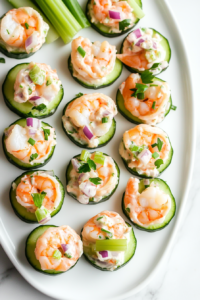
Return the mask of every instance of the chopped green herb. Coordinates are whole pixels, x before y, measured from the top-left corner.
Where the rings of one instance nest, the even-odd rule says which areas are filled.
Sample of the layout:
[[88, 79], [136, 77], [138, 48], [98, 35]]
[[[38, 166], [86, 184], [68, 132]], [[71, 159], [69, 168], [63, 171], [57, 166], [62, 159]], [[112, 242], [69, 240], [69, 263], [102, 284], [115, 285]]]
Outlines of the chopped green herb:
[[129, 209], [127, 206], [126, 211], [130, 213], [130, 207]]
[[98, 221], [104, 217], [102, 216], [101, 216], [96, 219]]
[[37, 158], [38, 156], [38, 154], [36, 153], [32, 154], [31, 155], [29, 161], [30, 162]]
[[33, 94], [32, 93], [32, 90], [29, 86], [28, 91], [29, 95]]
[[101, 231], [106, 233], [110, 235], [110, 239], [111, 238], [113, 237], [113, 233], [105, 229], [101, 228]]
[[66, 253], [65, 252], [65, 256], [68, 258], [72, 258], [72, 256], [70, 254]]
[[175, 111], [177, 108], [177, 106], [171, 105], [171, 109]]
[[96, 170], [96, 165], [93, 160], [89, 159], [88, 158], [87, 162], [90, 168], [91, 169]]
[[132, 93], [131, 96], [132, 97], [136, 97], [140, 100], [144, 99], [144, 93], [148, 88], [148, 86], [144, 84], [136, 83], [136, 88], [132, 89], [129, 90], [134, 91], [133, 95]]
[[81, 93], [76, 94], [75, 96], [78, 98], [84, 95], [84, 94], [80, 92]]
[[47, 86], [51, 85], [52, 83], [52, 79], [49, 75], [47, 78], [46, 85]]
[[95, 178], [89, 178], [89, 181], [96, 185], [100, 185], [102, 180], [101, 178], [97, 177]]
[[159, 139], [161, 138], [158, 138], [157, 141], [158, 142], [151, 145], [152, 147], [153, 148], [157, 146], [157, 147], [159, 151], [160, 152], [162, 148], [163, 143], [164, 142]]
[[4, 58], [0, 58], [0, 63], [5, 63], [5, 59]]
[[102, 119], [102, 123], [107, 123], [108, 121], [108, 117], [103, 117]]
[[62, 255], [60, 251], [57, 249], [53, 252], [53, 253], [52, 257], [56, 259], [61, 259]]
[[152, 105], [152, 109], [155, 109], [156, 103], [156, 101], [154, 101]]
[[48, 136], [50, 135], [50, 129], [44, 129], [43, 127], [44, 136], [45, 140], [48, 140]]
[[90, 172], [91, 168], [90, 170], [90, 167], [88, 163], [85, 163], [81, 165], [78, 170], [78, 173], [85, 173]]
[[152, 155], [153, 158], [155, 159], [159, 157], [159, 154], [156, 152], [155, 151]]
[[80, 46], [77, 48], [77, 50], [82, 57], [84, 58], [86, 54], [85, 50]]
[[131, 19], [126, 19], [124, 20], [119, 22], [119, 30], [122, 31], [131, 24]]
[[22, 84], [21, 86], [20, 84], [20, 88], [23, 88]]
[[162, 159], [159, 159], [155, 161], [154, 164], [158, 169], [163, 163], [164, 163]]
[[154, 84], [150, 84], [150, 87], [154, 87], [153, 86], [157, 87], [159, 85]]
[[116, 175], [114, 174], [116, 173], [112, 173], [112, 176]]
[[32, 145], [32, 147], [35, 143], [35, 140], [31, 138], [29, 138], [28, 143]]
[[40, 195], [40, 193], [32, 193], [31, 195], [33, 199], [35, 206], [41, 208], [43, 201], [46, 195], [46, 192], [43, 191]]
[[99, 240], [100, 239], [103, 237], [99, 236]]
[[155, 69], [161, 64], [159, 63], [154, 63], [151, 68], [151, 69]]
[[7, 28], [6, 30], [9, 35], [10, 33], [8, 29]]
[[135, 145], [132, 145], [128, 148], [133, 152], [135, 152], [139, 150], [139, 146]]
[[29, 25], [30, 24], [26, 23], [25, 24], [26, 29], [29, 29]]
[[41, 111], [46, 109], [47, 108], [45, 104], [41, 103], [43, 104], [37, 105], [39, 106], [35, 106], [31, 109], [33, 110], [36, 110]]

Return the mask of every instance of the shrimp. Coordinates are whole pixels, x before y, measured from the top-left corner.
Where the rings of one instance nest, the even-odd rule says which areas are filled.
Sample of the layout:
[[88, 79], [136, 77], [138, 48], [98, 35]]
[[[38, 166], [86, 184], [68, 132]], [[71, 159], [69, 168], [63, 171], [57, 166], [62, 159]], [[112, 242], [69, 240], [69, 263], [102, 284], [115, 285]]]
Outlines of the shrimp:
[[[96, 170], [92, 170], [88, 172], [79, 174], [78, 169], [73, 167], [70, 173], [70, 180], [67, 186], [67, 191], [75, 195], [77, 199], [80, 203], [88, 204], [91, 197], [94, 202], [98, 202], [104, 197], [110, 194], [114, 189], [118, 183], [119, 179], [118, 178], [118, 173], [115, 164], [114, 160], [108, 156], [104, 156], [105, 160], [104, 161], [104, 165], [99, 164], [95, 164], [96, 166]], [[98, 176], [101, 180], [99, 184], [95, 186], [92, 182], [90, 182], [89, 178], [98, 178]], [[79, 166], [80, 162], [76, 159], [72, 159], [72, 165], [76, 165]], [[95, 154], [95, 152], [89, 155], [90, 160], [94, 160]]]
[[[75, 264], [82, 254], [82, 243], [80, 237], [71, 227], [65, 225], [58, 227], [52, 227], [48, 229], [38, 238], [36, 243], [35, 254], [36, 258], [40, 263], [42, 270], [47, 270], [66, 271], [70, 269]], [[70, 252], [70, 256], [66, 257], [62, 247], [63, 244], [67, 246]], [[60, 252], [60, 258], [54, 258], [54, 254], [56, 250]]]
[[166, 82], [154, 80], [153, 84], [144, 84], [147, 88], [144, 94], [144, 99], [140, 100], [133, 96], [132, 97], [133, 91], [136, 87], [136, 83], [143, 84], [142, 80], [139, 74], [131, 74], [122, 84], [119, 89], [123, 96], [125, 106], [127, 110], [131, 112], [131, 114], [139, 118], [145, 123], [150, 125], [154, 125], [160, 122], [164, 119], [166, 110], [169, 108], [170, 90], [169, 86]]
[[[47, 158], [52, 148], [56, 143], [54, 136], [54, 128], [50, 128], [46, 127], [43, 129], [48, 129], [50, 133], [47, 140], [44, 135], [44, 130], [42, 129], [35, 130], [34, 128], [28, 127], [23, 127], [17, 124], [16, 124], [6, 131], [7, 136], [5, 140], [6, 150], [15, 157], [23, 162], [32, 164], [42, 162]], [[29, 143], [30, 138], [34, 140], [34, 144]], [[34, 130], [34, 135], [30, 130]], [[31, 136], [30, 133], [31, 132]]]
[[[92, 7], [94, 15], [92, 19], [93, 22], [98, 21], [106, 26], [111, 27], [111, 31], [114, 27], [115, 28], [119, 31], [119, 22], [128, 19], [132, 22], [129, 26], [132, 26], [134, 22], [136, 19], [133, 13], [133, 10], [127, 1], [114, 1], [108, 0], [110, 1], [102, 0], [93, 1], [92, 2]], [[117, 19], [110, 18], [109, 11], [113, 11], [118, 12], [120, 13], [120, 17], [121, 18]]]
[[[108, 132], [111, 126], [113, 118], [117, 113], [117, 109], [115, 104], [113, 100], [109, 97], [103, 94], [97, 93], [92, 94], [86, 94], [76, 99], [69, 104], [62, 119], [65, 127], [67, 131], [73, 132], [72, 125], [75, 129], [76, 133], [72, 135], [80, 139], [89, 144], [89, 147], [94, 147], [98, 145], [98, 137], [102, 136]], [[89, 139], [84, 133], [83, 129], [85, 126], [91, 131], [93, 137]], [[102, 122], [102, 118], [106, 117], [106, 122]]]
[[[98, 83], [105, 80], [105, 77], [113, 71], [115, 63], [116, 55], [116, 47], [111, 45], [106, 41], [101, 43], [97, 41], [92, 44], [88, 38], [84, 38], [80, 36], [72, 41], [72, 46], [71, 59], [73, 66], [73, 75], [81, 80], [85, 82]], [[77, 49], [80, 47], [86, 52], [84, 58]]]
[[117, 54], [117, 58], [123, 62], [126, 65], [133, 68], [140, 70], [144, 70], [148, 69], [148, 61], [145, 56], [145, 52], [146, 51], [142, 50], [139, 52], [133, 53], [129, 53]]
[[14, 48], [17, 48], [25, 50], [28, 53], [37, 51], [42, 45], [45, 41], [45, 38], [47, 34], [49, 27], [47, 23], [43, 21], [43, 20], [39, 13], [33, 9], [29, 7], [22, 7], [24, 8], [13, 9], [7, 12], [5, 16], [2, 19], [0, 25], [0, 37], [3, 41], [8, 51]]
[[[168, 159], [171, 148], [169, 140], [167, 136], [163, 130], [159, 128], [150, 126], [150, 125], [141, 124], [125, 132], [123, 136], [123, 143], [120, 144], [120, 154], [125, 160], [129, 160], [128, 165], [130, 169], [135, 168], [139, 170], [141, 174], [146, 174], [147, 176], [156, 177], [159, 173], [156, 167], [155, 162], [158, 158], [159, 159], [163, 160], [163, 163]], [[153, 156], [153, 153], [156, 153], [155, 159]], [[135, 145], [136, 149], [133, 148]]]
[[131, 177], [128, 181], [125, 193], [124, 200], [125, 209], [129, 210], [129, 215], [132, 221], [138, 225], [147, 226], [163, 222], [163, 220], [169, 211], [171, 206], [171, 203], [169, 195], [165, 194], [159, 187], [154, 185], [153, 183], [140, 194], [138, 190], [139, 190], [139, 179]]
[[[56, 70], [52, 70], [50, 66], [43, 63], [37, 63], [31, 62], [26, 69], [21, 69], [18, 73], [14, 85], [14, 100], [19, 103], [24, 103], [28, 101], [32, 104], [37, 106], [43, 102], [47, 107], [50, 102], [54, 99], [60, 90], [61, 86], [61, 82], [58, 77]], [[38, 66], [44, 75], [44, 79], [43, 84], [40, 85], [33, 82], [30, 78], [29, 74], [34, 66]], [[33, 100], [35, 96], [36, 100], [34, 102]]]
[[45, 192], [46, 194], [42, 204], [50, 213], [57, 207], [60, 201], [61, 197], [61, 195], [58, 181], [52, 176], [51, 176], [44, 172], [40, 171], [39, 171], [29, 175], [25, 175], [25, 176], [21, 178], [21, 182], [18, 185], [16, 189], [16, 198], [19, 204], [20, 204], [32, 213], [36, 213], [35, 212], [37, 208], [34, 203], [32, 195], [32, 193], [38, 193]]

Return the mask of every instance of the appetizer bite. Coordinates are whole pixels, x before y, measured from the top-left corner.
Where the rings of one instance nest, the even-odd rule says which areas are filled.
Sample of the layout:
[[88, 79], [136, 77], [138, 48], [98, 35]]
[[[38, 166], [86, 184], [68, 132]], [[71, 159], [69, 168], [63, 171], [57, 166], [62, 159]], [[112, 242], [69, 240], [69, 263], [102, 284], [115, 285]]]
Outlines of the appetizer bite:
[[44, 22], [42, 17], [37, 11], [30, 7], [22, 7], [17, 9], [13, 9], [7, 12], [0, 20], [0, 51], [7, 56], [13, 58], [19, 59], [23, 59], [28, 57], [32, 55], [41, 48], [44, 43], [49, 29], [49, 25], [45, 22]]
[[105, 0], [89, 0], [87, 4], [86, 12], [89, 19], [93, 28], [97, 31], [104, 36], [110, 37], [114, 37], [119, 36], [125, 33], [134, 27], [138, 23], [140, 19], [144, 17], [144, 13], [142, 10], [142, 0], [124, 0], [126, 1], [112, 0], [107, 1]]
[[116, 101], [119, 112], [128, 120], [133, 123], [138, 124], [143, 123], [151, 125], [155, 125], [161, 122], [170, 111], [170, 109], [177, 109], [172, 105], [171, 92], [168, 83], [156, 77], [149, 77], [148, 81], [147, 79], [143, 74], [133, 73], [121, 84], [117, 93]]
[[112, 84], [120, 75], [122, 71], [122, 64], [120, 60], [116, 59], [116, 47], [111, 45], [107, 41], [101, 42], [97, 41], [93, 43], [88, 39], [80, 36], [72, 41], [71, 45], [72, 47], [72, 51], [68, 61], [68, 67], [71, 74], [74, 79], [80, 84], [86, 88], [95, 89], [103, 88]]
[[167, 226], [175, 215], [176, 207], [176, 203], [174, 198], [169, 187], [166, 182], [160, 179], [144, 179], [140, 180], [136, 178], [131, 177], [128, 181], [126, 189], [122, 199], [122, 208], [124, 213], [133, 224], [139, 229], [150, 232], [160, 230]]
[[150, 70], [152, 74], [156, 75], [162, 72], [168, 67], [171, 56], [171, 49], [168, 40], [162, 35], [154, 29], [148, 28], [139, 28], [134, 31], [128, 34], [124, 40], [121, 47], [121, 54], [117, 54], [117, 58], [121, 60], [125, 66], [130, 72], [135, 73], [133, 72], [140, 73], [145, 72], [146, 75], [148, 70]]
[[124, 221], [122, 217], [118, 213], [109, 211], [103, 211], [89, 220], [84, 226], [81, 235], [82, 240], [83, 244], [83, 252], [86, 259], [95, 267], [100, 270], [105, 271], [113, 271], [117, 270], [123, 266], [128, 263], [135, 253], [137, 242], [135, 237], [134, 232], [130, 224]]
[[56, 143], [56, 136], [55, 129], [50, 126], [49, 124], [42, 122], [38, 119], [34, 118], [28, 118], [26, 119], [20, 119], [13, 123], [7, 128], [4, 130], [3, 139], [3, 147], [5, 155], [9, 162], [19, 168], [23, 170], [29, 170], [41, 167], [45, 165], [51, 158], [54, 152], [55, 147]]
[[111, 157], [104, 153], [98, 152], [89, 153], [87, 150], [82, 150], [81, 156], [80, 154], [71, 159], [66, 171], [67, 193], [82, 204], [96, 204], [108, 200], [115, 191], [118, 186], [119, 182], [120, 171], [117, 164]]
[[29, 63], [18, 64], [9, 71], [3, 84], [2, 90], [4, 98], [6, 104], [11, 110], [17, 114], [22, 117], [31, 117], [44, 118], [54, 114], [63, 97], [64, 93], [63, 88], [61, 82], [58, 77], [56, 70], [52, 70], [50, 66], [43, 63], [36, 63], [33, 62]]
[[34, 223], [45, 224], [54, 216], [59, 212], [62, 206], [64, 199], [65, 193], [64, 188], [59, 178], [55, 175], [53, 171], [36, 171], [26, 172], [21, 175], [15, 179], [12, 183], [10, 191], [10, 201], [14, 211], [17, 216], [23, 221], [29, 223]]
[[128, 171], [133, 174], [143, 178], [148, 178], [157, 177], [170, 165], [172, 158], [173, 154], [173, 150], [168, 136], [161, 128], [155, 127], [149, 125], [141, 124], [125, 132], [123, 136], [122, 140], [120, 144], [119, 151], [121, 157]]
[[83, 250], [82, 242], [79, 235], [69, 226], [65, 225], [59, 227], [52, 225], [41, 225], [32, 231], [29, 235], [26, 241], [26, 245], [25, 252], [26, 257], [31, 266], [36, 270], [45, 274], [54, 275], [60, 274], [65, 272], [73, 268], [78, 261], [82, 254]]
[[104, 146], [111, 140], [115, 133], [116, 127], [116, 122], [114, 117], [117, 113], [117, 109], [115, 104], [113, 100], [109, 97], [103, 94], [99, 93], [90, 94], [86, 94], [78, 93], [76, 98], [72, 99], [65, 107], [63, 111], [62, 122], [63, 128], [66, 134], [71, 140], [74, 143], [79, 147], [92, 149]]

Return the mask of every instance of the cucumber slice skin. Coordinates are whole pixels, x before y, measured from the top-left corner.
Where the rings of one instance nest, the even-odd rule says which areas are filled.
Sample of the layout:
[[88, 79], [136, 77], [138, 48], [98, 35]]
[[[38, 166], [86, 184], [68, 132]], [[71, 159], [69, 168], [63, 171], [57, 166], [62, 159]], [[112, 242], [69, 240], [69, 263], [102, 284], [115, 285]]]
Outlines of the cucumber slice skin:
[[[25, 113], [21, 111], [20, 110], [20, 109], [13, 106], [11, 102], [12, 101], [14, 101], [14, 93], [13, 95], [13, 99], [10, 101], [6, 93], [8, 93], [8, 89], [7, 88], [9, 80], [9, 76], [11, 76], [13, 71], [14, 73], [17, 68], [20, 68], [20, 70], [27, 67], [30, 64], [28, 63], [24, 63], [16, 65], [12, 68], [12, 70], [11, 68], [7, 74], [2, 86], [2, 92], [4, 99], [5, 103], [9, 109], [21, 117], [25, 118], [30, 117], [35, 117], [39, 119], [46, 118], [54, 114], [56, 111], [58, 107], [64, 96], [64, 90], [62, 86], [59, 92], [60, 95], [55, 95], [57, 96], [52, 100], [53, 103], [57, 97], [58, 96], [59, 97], [59, 101], [57, 101], [56, 105], [48, 114], [48, 106], [47, 109], [47, 113], [43, 112], [38, 112], [35, 110], [30, 110], [29, 112]], [[14, 86], [13, 85], [12, 90], [14, 90]], [[27, 104], [25, 103], [24, 103], [23, 106]]]
[[[38, 224], [38, 222], [36, 218], [34, 213], [31, 213], [29, 212], [17, 202], [16, 197], [16, 188], [14, 191], [11, 184], [9, 195], [11, 205], [16, 215], [23, 221], [27, 223], [33, 224], [36, 223]], [[65, 191], [62, 183], [56, 175], [52, 176], [59, 182], [59, 187], [61, 191], [61, 199], [59, 204], [57, 208], [51, 213], [51, 217], [55, 216], [61, 209], [63, 204], [65, 195]], [[25, 172], [16, 178], [13, 182], [17, 184], [18, 185], [21, 180], [22, 177], [26, 175], [30, 175], [35, 172], [37, 171], [35, 170], [29, 172]], [[42, 171], [46, 171], [44, 170], [39, 170]], [[23, 212], [23, 216], [22, 214]]]
[[[119, 33], [111, 33], [104, 31], [100, 28], [103, 26], [99, 23], [95, 24], [91, 22], [91, 17], [89, 13], [89, 7], [91, 0], [88, 0], [86, 7], [86, 15], [88, 19], [91, 24], [91, 27], [95, 29], [97, 32], [106, 37], [107, 37], [111, 38], [120, 36], [128, 32], [134, 28], [138, 23], [140, 20], [141, 19], [137, 19], [133, 26], [128, 28], [129, 29], [124, 30]], [[140, 0], [136, 1], [142, 9], [142, 2], [143, 1]], [[105, 26], [106, 28], [108, 27], [106, 26]]]
[[59, 226], [51, 225], [40, 225], [32, 231], [31, 232], [28, 236], [26, 242], [25, 251], [25, 255], [30, 265], [37, 271], [47, 275], [53, 276], [68, 272], [70, 270], [77, 264], [78, 260], [77, 261], [70, 269], [64, 272], [65, 271], [47, 270], [43, 270], [41, 269], [39, 261], [36, 259], [34, 251], [36, 246], [37, 239], [49, 228], [53, 227], [57, 227]]
[[[87, 205], [94, 205], [107, 201], [115, 192], [119, 184], [120, 176], [120, 170], [118, 166], [118, 165], [114, 159], [113, 159], [115, 163], [115, 166], [117, 170], [118, 174], [118, 181], [115, 187], [109, 195], [104, 197], [105, 198], [103, 198], [98, 202], [89, 202]], [[69, 172], [70, 174], [72, 164], [71, 163], [71, 159], [67, 167], [66, 172], [66, 184], [67, 186], [70, 180]], [[69, 193], [67, 190], [67, 194], [77, 201], [81, 204], [84, 205], [86, 204], [84, 204], [80, 203], [75, 196], [73, 193]], [[79, 155], [77, 155], [72, 158], [77, 158], [81, 156]], [[103, 155], [108, 156], [107, 154], [103, 153]]]
[[[123, 267], [128, 263], [129, 263], [131, 259], [132, 259], [135, 254], [136, 249], [137, 245], [137, 240], [134, 233], [133, 228], [131, 228], [131, 233], [132, 237], [131, 238], [133, 247], [132, 251], [131, 256], [128, 257], [124, 264], [123, 264], [115, 269], [113, 270], [116, 271]], [[88, 257], [83, 251], [83, 254], [85, 258], [92, 266], [101, 271], [104, 271], [111, 272], [111, 271], [105, 268], [102, 268], [98, 266], [88, 258]], [[124, 222], [129, 226], [127, 227], [132, 227], [128, 222]], [[81, 235], [81, 240], [82, 238], [82, 234]], [[82, 231], [80, 232], [82, 233]]]
[[[116, 102], [117, 108], [121, 115], [123, 115], [126, 119], [132, 123], [137, 124], [147, 124], [144, 121], [138, 118], [133, 115], [125, 108], [124, 104], [124, 100], [122, 95], [119, 89], [118, 90], [116, 96]], [[169, 100], [170, 104], [168, 109], [167, 109], [165, 113], [165, 118], [168, 115], [171, 109], [172, 103], [172, 99], [171, 94]], [[155, 77], [155, 80], [163, 81], [164, 83], [164, 80], [162, 80], [159, 78]], [[157, 122], [156, 124], [158, 124]]]
[[[140, 178], [148, 179], [152, 179], [153, 177], [148, 176], [144, 174], [140, 174], [134, 169], [129, 168], [128, 165], [127, 161], [123, 158], [121, 157], [124, 164], [127, 170], [132, 174]], [[161, 165], [160, 168], [158, 168], [159, 173], [157, 177], [161, 175], [162, 171], [163, 173], [164, 171], [171, 163], [173, 155], [173, 150], [172, 146], [171, 145], [170, 153], [169, 152], [169, 157], [165, 164]], [[170, 145], [172, 144], [171, 143], [169, 139]]]
[[[45, 163], [35, 163], [32, 165], [27, 163], [23, 163], [23, 162], [16, 158], [11, 154], [7, 151], [5, 143], [6, 137], [4, 132], [2, 139], [3, 150], [6, 157], [9, 162], [18, 168], [22, 170], [31, 170], [39, 168], [46, 165], [51, 159], [53, 155], [55, 148], [56, 145], [52, 147], [51, 151], [48, 158], [43, 162]], [[26, 120], [27, 119], [18, 119], [18, 120], [9, 125], [9, 127], [15, 124], [24, 124], [25, 126]], [[47, 123], [41, 122], [46, 126], [52, 127]]]
[[[171, 48], [169, 42], [161, 33], [156, 30], [152, 28], [149, 28], [153, 30], [154, 34], [156, 33], [160, 35], [162, 37], [166, 44], [168, 49], [167, 49], [169, 53], [168, 52], [168, 56], [167, 61], [169, 65], [169, 63], [171, 58]], [[145, 71], [141, 71], [135, 68], [130, 67], [123, 63], [123, 64], [126, 68], [126, 69], [132, 73], [137, 73], [141, 74]], [[124, 39], [121, 46], [120, 50], [120, 54], [123, 54], [123, 48], [124, 42], [127, 37], [130, 33], [128, 33], [128, 34]], [[161, 72], [156, 74], [156, 75], [160, 74], [164, 71], [170, 66], [168, 65], [166, 68], [162, 69], [162, 71]], [[148, 69], [148, 70], [152, 70], [150, 69], [152, 68]]]
[[[116, 122], [114, 118], [113, 117], [113, 121], [110, 129], [112, 130], [111, 135], [107, 141], [101, 143], [96, 147], [92, 148], [87, 146], [87, 144], [82, 144], [80, 143], [76, 140], [74, 138], [71, 134], [68, 133], [64, 127], [62, 120], [61, 119], [62, 125], [62, 127], [65, 133], [70, 140], [76, 145], [81, 148], [88, 149], [90, 150], [100, 148], [104, 146], [109, 143], [112, 138], [114, 137], [116, 130]], [[73, 101], [80, 97], [76, 97], [71, 100], [71, 101], [66, 104], [63, 110], [63, 116], [65, 115], [65, 111], [66, 111], [68, 105]], [[108, 131], [107, 135], [109, 133]], [[102, 135], [101, 139], [103, 137]]]
[[[122, 72], [123, 65], [120, 60], [116, 59], [115, 64], [115, 66], [113, 70], [108, 76], [115, 73], [117, 74], [115, 76], [111, 76], [114, 78], [112, 79], [111, 77], [111, 81], [110, 78], [107, 83], [105, 82], [104, 84], [100, 85], [91, 84], [84, 82], [80, 80], [76, 77], [73, 76], [73, 66], [71, 60], [71, 56], [70, 54], [68, 61], [68, 68], [73, 79], [79, 83], [81, 85], [86, 88], [91, 89], [95, 89], [103, 88], [109, 86], [113, 83], [118, 79]], [[117, 73], [116, 71], [115, 69], [117, 69]]]
[[[153, 182], [151, 181], [156, 181], [158, 184], [159, 182], [165, 185], [171, 198], [172, 204], [171, 210], [168, 213], [168, 214], [171, 213], [171, 216], [168, 221], [161, 224], [156, 224], [159, 226], [154, 225], [150, 225], [148, 229], [148, 227], [144, 227], [139, 225], [138, 224], [133, 222], [129, 216], [129, 215], [125, 208], [124, 201], [125, 192], [123, 193], [122, 200], [121, 205], [122, 203], [122, 210], [124, 214], [135, 227], [140, 230], [148, 232], [155, 232], [163, 229], [167, 226], [168, 226], [171, 221], [175, 215], [176, 211], [176, 202], [174, 196], [173, 196], [171, 191], [169, 187], [165, 181], [161, 179], [156, 178], [149, 181]], [[151, 228], [151, 226], [155, 226], [155, 228]], [[140, 183], [142, 181], [141, 179]]]

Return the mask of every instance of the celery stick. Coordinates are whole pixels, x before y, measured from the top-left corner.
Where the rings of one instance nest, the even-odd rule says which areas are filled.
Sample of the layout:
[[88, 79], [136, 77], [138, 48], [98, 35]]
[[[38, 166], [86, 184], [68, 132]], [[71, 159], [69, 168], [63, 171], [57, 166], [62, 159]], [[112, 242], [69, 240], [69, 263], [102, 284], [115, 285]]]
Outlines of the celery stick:
[[72, 14], [81, 26], [82, 28], [86, 28], [91, 26], [89, 21], [87, 19], [80, 5], [77, 0], [63, 0], [64, 3], [68, 8]]
[[50, 22], [45, 16], [39, 8], [29, 0], [7, 0], [12, 6], [16, 8], [23, 7], [31, 7], [37, 11], [43, 18], [46, 23], [48, 23], [49, 27], [49, 30], [46, 39], [46, 43], [49, 43], [47, 44], [54, 42], [59, 36], [57, 32], [53, 26]]
[[58, 19], [45, 2], [40, 0], [35, 0], [36, 2], [40, 7], [44, 12], [45, 10], [46, 16], [47, 14], [50, 20], [51, 18], [51, 21], [56, 29], [59, 33], [59, 34], [64, 42], [65, 43], [69, 43], [72, 39], [73, 36], [69, 35], [67, 31], [60, 23]]
[[136, 17], [140, 19], [144, 17], [145, 15], [143, 11], [139, 5], [137, 4], [135, 0], [127, 0], [128, 4], [133, 8], [133, 13], [134, 13]]

